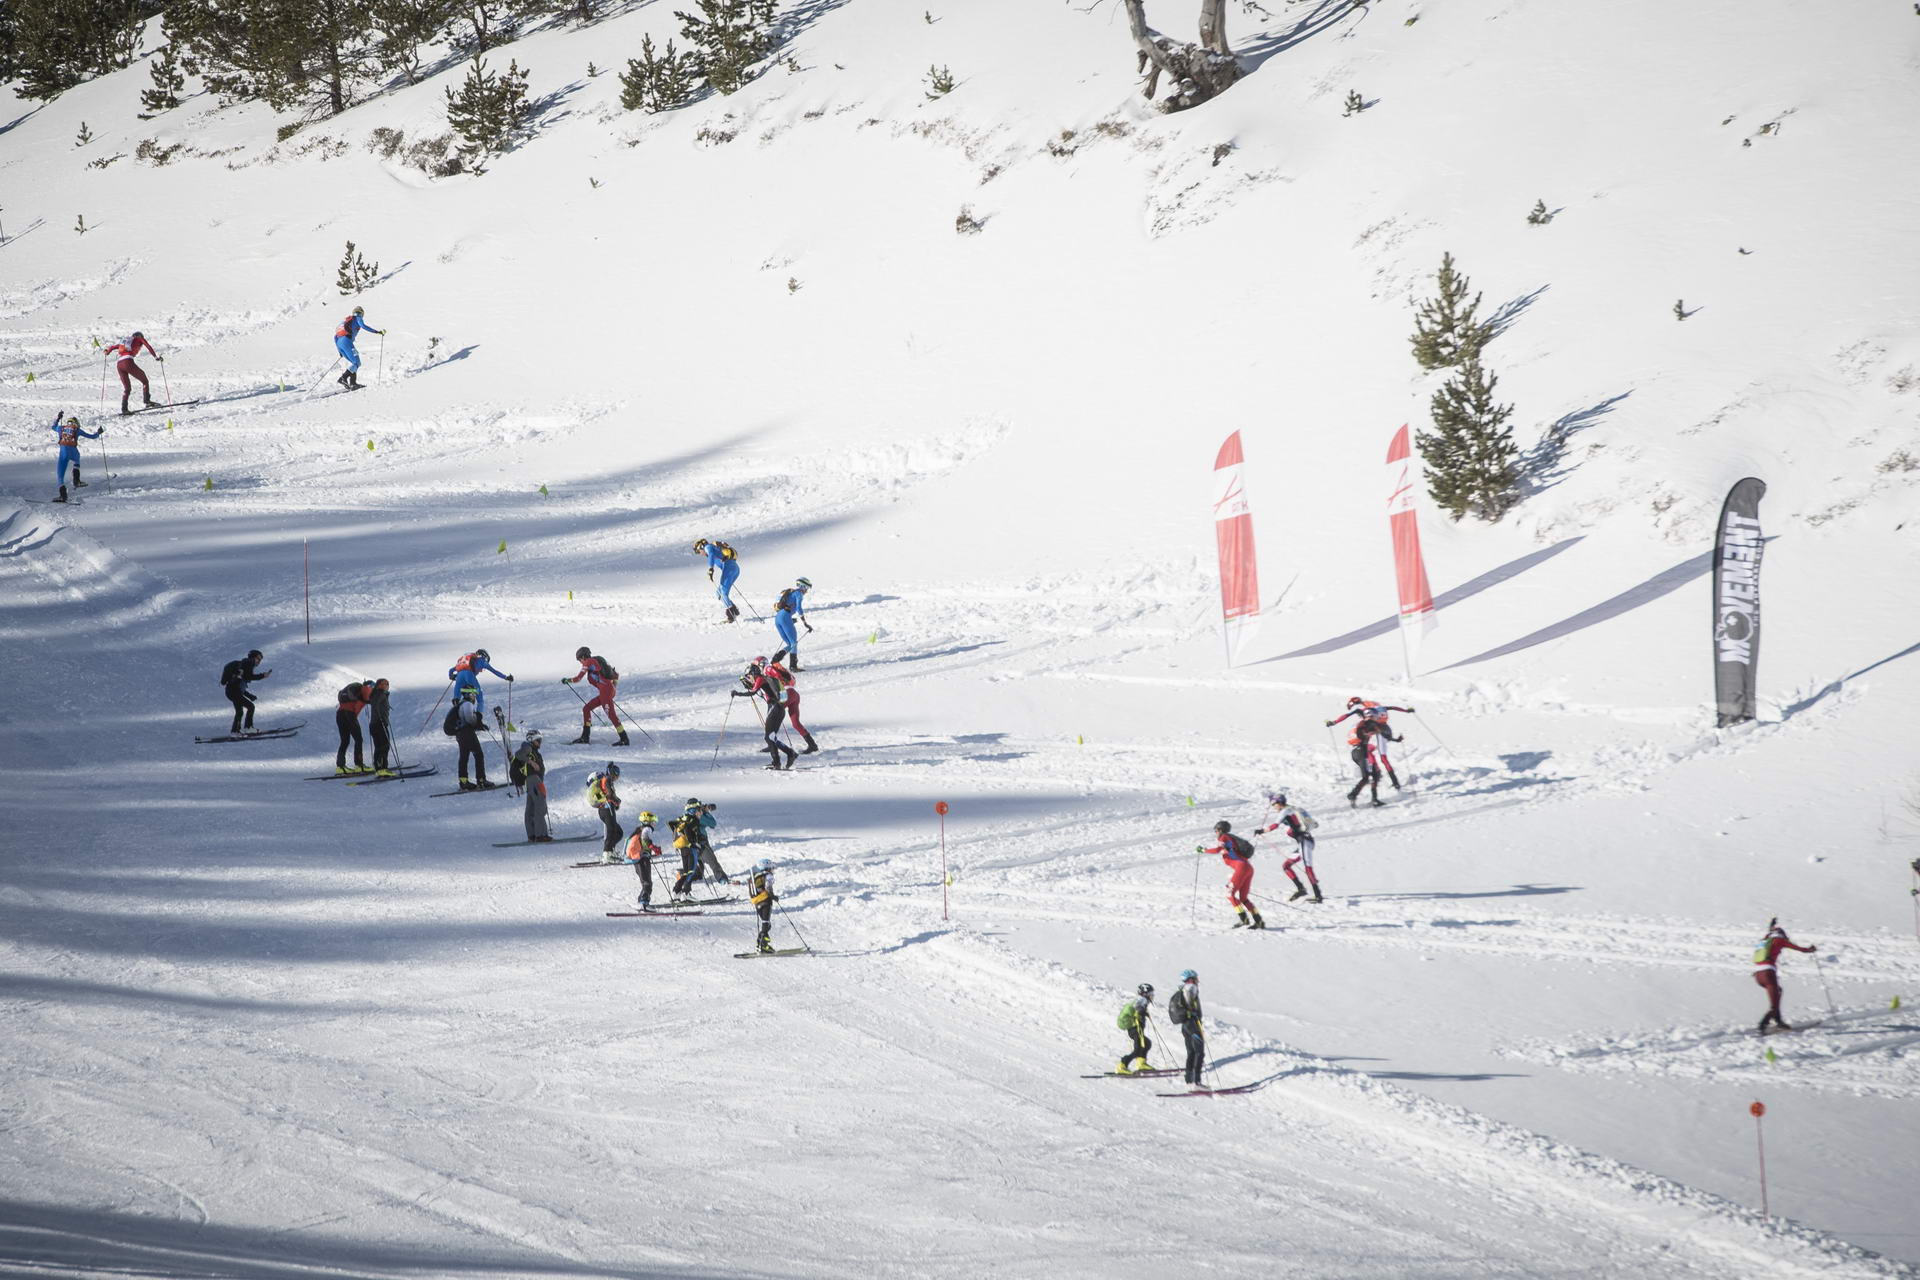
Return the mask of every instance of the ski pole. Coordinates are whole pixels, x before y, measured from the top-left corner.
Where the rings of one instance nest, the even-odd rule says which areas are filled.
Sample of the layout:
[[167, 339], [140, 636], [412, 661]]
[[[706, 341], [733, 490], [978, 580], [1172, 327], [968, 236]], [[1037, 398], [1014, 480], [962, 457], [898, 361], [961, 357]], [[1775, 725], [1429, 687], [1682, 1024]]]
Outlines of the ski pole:
[[380, 340], [380, 345], [378, 355], [378, 367], [377, 380], [383, 380], [384, 372], [384, 330], [379, 334]]
[[320, 377], [306, 394], [309, 398], [315, 393], [326, 378], [339, 363], [342, 357], [337, 355]]
[[109, 357], [103, 351], [102, 374], [102, 382], [100, 402], [100, 413], [104, 416], [104, 410], [107, 382], [107, 365]]
[[510, 681], [507, 692], [506, 721], [506, 728], [513, 728], [513, 719], [511, 715], [511, 704], [513, 689], [513, 685]]
[[1457, 761], [1459, 757], [1437, 735], [1417, 712], [1413, 712], [1414, 717], [1421, 725], [1424, 731], [1428, 733], [1441, 748]]
[[1194, 882], [1191, 905], [1191, 914], [1193, 927], [1197, 928], [1197, 900], [1202, 852], [1196, 850], [1194, 866]]
[[[748, 598], [749, 600], [747, 607], [748, 612], [753, 616], [756, 622], [764, 623], [765, 619], [760, 615], [751, 603], [750, 598], [745, 596], [743, 589], [743, 598]], [[738, 588], [740, 584], [740, 578], [737, 576], [733, 587]], [[728, 594], [731, 595], [731, 587]]]
[[1820, 977], [1831, 1017], [1837, 1016], [1837, 1010], [1834, 1003], [1825, 973], [1825, 966], [1816, 960], [1816, 972]]
[[428, 717], [424, 720], [419, 732], [424, 733], [436, 714], [440, 700], [445, 698], [447, 693], [452, 689], [454, 682], [450, 679], [448, 684], [436, 701], [429, 713]]
[[613, 704], [616, 713], [626, 717], [625, 723], [631, 723], [635, 729], [651, 744], [655, 741], [650, 734], [639, 724], [636, 719], [628, 715], [623, 709], [619, 708], [617, 700]]
[[104, 438], [105, 434], [103, 426], [98, 441], [102, 457], [102, 473], [105, 480], [107, 493], [111, 494], [111, 478], [110, 465]]
[[161, 369], [163, 381], [163, 392], [169, 404], [173, 403], [171, 399], [170, 386], [165, 365], [164, 358], [160, 357], [156, 354], [156, 358], [161, 365]]
[[730, 714], [734, 699], [730, 696], [727, 705], [727, 709], [723, 719], [723, 725], [716, 743], [716, 747], [710, 769], [717, 768], [718, 755], [727, 730], [727, 725], [730, 719]]
[[810, 945], [806, 943], [804, 937], [800, 932], [790, 916], [786, 911], [784, 906], [776, 897], [774, 905], [778, 908], [783, 918], [794, 931], [804, 950], [811, 951]]

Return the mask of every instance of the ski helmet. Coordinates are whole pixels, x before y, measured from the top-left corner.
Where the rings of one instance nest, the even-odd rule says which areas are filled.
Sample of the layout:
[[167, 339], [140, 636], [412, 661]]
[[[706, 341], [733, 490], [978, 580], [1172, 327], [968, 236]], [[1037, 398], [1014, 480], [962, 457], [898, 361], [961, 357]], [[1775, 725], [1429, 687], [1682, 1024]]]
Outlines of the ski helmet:
[[353, 310], [352, 315], [363, 317], [364, 315], [364, 306], [356, 306]]
[[621, 775], [621, 770], [617, 763], [609, 761], [606, 765], [604, 771], [607, 776], [616, 778]]
[[700, 538], [695, 540], [692, 546], [693, 552], [697, 554], [705, 551], [708, 545], [708, 540], [704, 538]]
[[1363, 699], [1358, 696], [1352, 696], [1347, 701], [1346, 706], [1351, 708], [1362, 704]]
[[1197, 981], [1198, 974], [1192, 969], [1182, 970], [1181, 978], [1183, 982], [1188, 982]]
[[1155, 989], [1151, 983], [1142, 983], [1137, 988], [1137, 994], [1151, 1001], [1154, 995]]
[[81, 426], [80, 421], [75, 415], [69, 415], [66, 421], [66, 426], [77, 427]]
[[769, 859], [763, 858], [754, 863], [754, 870], [761, 872], [769, 871], [773, 869], [773, 864]]
[[1278, 792], [1269, 794], [1268, 799], [1273, 806], [1280, 807], [1284, 807], [1288, 805], [1288, 798], [1285, 793]]
[[640, 822], [644, 824], [652, 823], [656, 821], [656, 815], [650, 811], [643, 811], [639, 816]]
[[689, 797], [686, 803], [686, 807], [691, 809], [700, 807], [701, 803], [697, 798]]
[[530, 744], [537, 744], [543, 741], [543, 735], [539, 730], [529, 728], [525, 734], [525, 741]]
[[137, 330], [132, 333], [131, 338], [136, 340], [144, 338], [144, 334], [140, 331]]
[[805, 577], [801, 577], [796, 580], [796, 587], [805, 590], [810, 589], [812, 585], [811, 580]]
[[1231, 823], [1225, 820], [1222, 820], [1215, 823], [1213, 830], [1218, 833], [1226, 833], [1231, 831]]
[[486, 662], [490, 661], [490, 654], [485, 648], [473, 650], [472, 657], [482, 662]]
[[260, 651], [256, 649], [254, 650], [249, 650], [246, 656], [250, 659], [257, 661], [263, 660], [264, 654]]
[[591, 656], [590, 650], [587, 646], [582, 646], [576, 650], [575, 659], [584, 661]]
[[755, 667], [763, 667], [767, 664], [768, 660], [764, 655], [757, 656], [752, 659], [752, 665]]

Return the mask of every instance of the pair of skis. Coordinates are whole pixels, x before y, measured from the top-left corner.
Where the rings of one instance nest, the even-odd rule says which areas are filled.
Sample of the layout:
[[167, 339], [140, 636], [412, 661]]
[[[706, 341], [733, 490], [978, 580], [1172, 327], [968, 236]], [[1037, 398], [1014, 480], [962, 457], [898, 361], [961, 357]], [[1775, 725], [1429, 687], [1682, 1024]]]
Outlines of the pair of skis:
[[666, 917], [703, 915], [706, 907], [722, 905], [736, 901], [733, 897], [707, 900], [689, 900], [683, 904], [671, 904], [661, 907], [650, 907], [635, 911], [612, 911], [604, 913], [610, 918]]
[[281, 726], [263, 730], [247, 731], [241, 733], [214, 737], [195, 737], [194, 742], [201, 744], [246, 741], [266, 739], [283, 739], [295, 735], [306, 722], [300, 722], [289, 726]]
[[[597, 834], [583, 836], [554, 838], [546, 841], [525, 840], [512, 842], [497, 842], [492, 845], [497, 848], [530, 846], [536, 844], [557, 843], [573, 843], [588, 842], [603, 839], [603, 835]], [[574, 866], [601, 865], [597, 863], [579, 863]]]
[[[1156, 1093], [1157, 1098], [1175, 1098], [1237, 1096], [1249, 1093], [1259, 1088], [1263, 1082], [1257, 1082], [1252, 1084], [1225, 1088], [1212, 1088], [1198, 1087], [1178, 1093]], [[1175, 1068], [1151, 1068], [1133, 1072], [1112, 1071], [1082, 1075], [1082, 1079], [1127, 1078], [1163, 1079], [1176, 1075], [1184, 1075], [1184, 1070]]]
[[317, 775], [308, 777], [302, 780], [317, 781], [347, 781], [351, 786], [366, 783], [384, 782], [429, 776], [437, 773], [437, 767], [430, 766], [422, 768], [403, 768], [397, 771], [390, 777], [379, 777], [371, 770], [360, 771], [344, 774]]

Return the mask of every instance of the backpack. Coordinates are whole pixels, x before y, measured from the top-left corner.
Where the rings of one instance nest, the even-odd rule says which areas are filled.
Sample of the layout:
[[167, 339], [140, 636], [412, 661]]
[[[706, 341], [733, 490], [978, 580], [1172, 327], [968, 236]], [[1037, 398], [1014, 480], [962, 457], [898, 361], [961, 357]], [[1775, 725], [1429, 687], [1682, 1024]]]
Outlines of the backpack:
[[449, 711], [443, 721], [443, 732], [448, 736], [457, 736], [459, 727], [459, 706], [457, 702]]
[[1184, 986], [1175, 990], [1168, 1003], [1168, 1015], [1176, 1024], [1183, 1024], [1191, 1020], [1193, 1015], [1188, 1002]]
[[775, 611], [792, 611], [794, 606], [791, 600], [794, 594], [794, 588], [788, 588], [781, 591], [775, 606]]
[[528, 775], [528, 758], [531, 752], [524, 747], [510, 758], [508, 769], [508, 777], [510, 785], [517, 786], [523, 786], [526, 782]]
[[717, 546], [723, 559], [730, 561], [737, 559], [736, 551], [726, 542], [717, 542]]
[[343, 706], [349, 703], [365, 701], [365, 687], [357, 683], [348, 685], [338, 692], [338, 702]]
[[232, 660], [223, 668], [220, 679], [220, 685], [224, 688], [234, 683], [241, 681], [244, 660]]
[[1317, 820], [1307, 811], [1296, 806], [1292, 809], [1303, 832], [1310, 832], [1316, 829], [1318, 825]]
[[603, 680], [610, 683], [618, 681], [620, 677], [616, 669], [605, 659], [597, 655], [593, 655], [593, 660], [598, 664], [601, 676]]
[[1124, 1003], [1117, 1019], [1117, 1025], [1119, 1029], [1131, 1031], [1137, 1029], [1140, 1024], [1140, 1010], [1134, 1001], [1130, 999]]
[[1227, 833], [1226, 838], [1230, 843], [1230, 847], [1238, 857], [1245, 859], [1252, 857], [1255, 851], [1250, 841], [1234, 833]]

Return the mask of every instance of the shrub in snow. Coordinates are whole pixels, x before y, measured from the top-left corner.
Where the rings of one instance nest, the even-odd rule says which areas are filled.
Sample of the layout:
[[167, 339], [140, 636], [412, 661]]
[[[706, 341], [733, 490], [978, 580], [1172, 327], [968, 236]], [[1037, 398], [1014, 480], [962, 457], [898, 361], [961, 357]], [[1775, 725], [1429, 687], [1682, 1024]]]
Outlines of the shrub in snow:
[[956, 233], [964, 235], [977, 234], [984, 228], [984, 220], [975, 217], [970, 206], [963, 206], [956, 218], [955, 223]]
[[83, 147], [89, 144], [94, 137], [87, 123], [83, 120], [77, 135], [75, 145], [77, 147]]
[[1438, 291], [1435, 297], [1419, 304], [1416, 313], [1416, 328], [1411, 340], [1416, 361], [1426, 370], [1455, 366], [1476, 355], [1492, 335], [1491, 325], [1476, 319], [1482, 295], [1476, 293], [1468, 300], [1470, 281], [1456, 270], [1450, 253], [1445, 253], [1436, 277]]
[[693, 83], [698, 74], [696, 57], [678, 51], [670, 39], [663, 53], [656, 54], [649, 35], [643, 41], [640, 57], [628, 60], [626, 71], [619, 76], [621, 85], [620, 104], [625, 109], [656, 113], [672, 109], [684, 104], [692, 93]]
[[367, 261], [352, 241], [347, 241], [344, 255], [337, 270], [336, 285], [342, 296], [360, 293], [377, 282], [379, 272], [378, 264]]
[[523, 135], [528, 123], [527, 74], [513, 60], [505, 72], [489, 71], [484, 58], [476, 55], [458, 92], [452, 89], [446, 90], [448, 122], [459, 141], [458, 152], [467, 169], [476, 174], [485, 173], [485, 165], [493, 158], [506, 152]]
[[1498, 520], [1518, 499], [1519, 461], [1508, 423], [1513, 406], [1496, 404], [1494, 396], [1498, 378], [1483, 370], [1477, 350], [1464, 358], [1455, 373], [1434, 394], [1429, 408], [1435, 431], [1417, 433], [1417, 443], [1426, 469], [1429, 495], [1456, 521], [1469, 514], [1488, 521]]
[[1554, 215], [1546, 207], [1543, 199], [1539, 199], [1527, 216], [1526, 221], [1533, 225], [1545, 225], [1551, 222]]
[[954, 89], [955, 83], [948, 66], [929, 66], [926, 78], [928, 86], [926, 98], [930, 101], [946, 95]]

